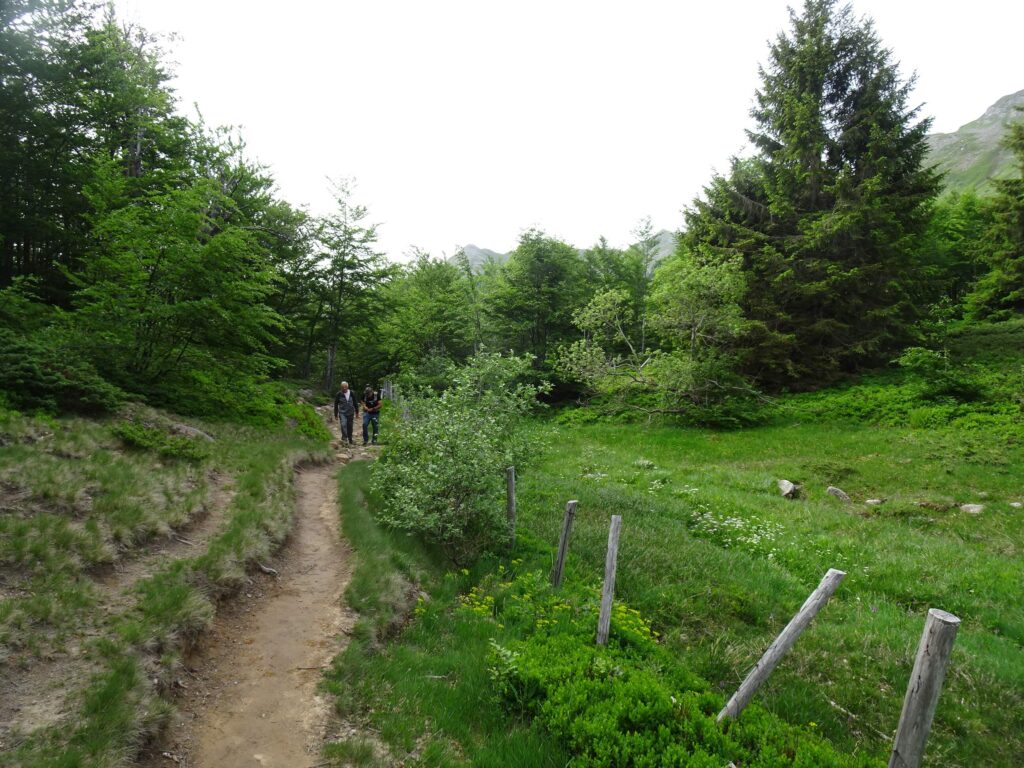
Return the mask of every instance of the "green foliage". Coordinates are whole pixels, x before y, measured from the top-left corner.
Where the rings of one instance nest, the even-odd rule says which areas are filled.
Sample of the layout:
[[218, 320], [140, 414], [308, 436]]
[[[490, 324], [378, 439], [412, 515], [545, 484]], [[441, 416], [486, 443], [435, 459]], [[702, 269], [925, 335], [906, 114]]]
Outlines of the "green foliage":
[[304, 403], [288, 402], [281, 407], [281, 412], [287, 422], [294, 423], [295, 430], [298, 434], [316, 441], [324, 443], [329, 442], [332, 436], [324, 420], [312, 406]]
[[908, 106], [911, 83], [901, 80], [893, 55], [883, 47], [870, 21], [855, 20], [851, 6], [839, 6], [835, 0], [807, 0], [801, 13], [792, 12], [790, 30], [774, 40], [752, 114], [757, 128], [749, 134], [758, 154], [749, 159], [734, 160], [728, 176], [716, 176], [686, 214], [687, 228], [680, 247], [725, 260], [741, 259], [747, 290], [741, 305], [749, 324], [740, 346], [742, 370], [772, 389], [795, 384], [805, 387], [828, 382], [853, 369], [884, 360], [908, 338], [916, 315], [917, 245], [928, 221], [929, 205], [940, 183], [933, 171], [923, 167], [929, 120], [914, 121], [918, 111]]
[[[563, 768], [571, 757], [549, 736], [516, 719], [509, 718], [489, 688], [489, 644], [495, 625], [466, 610], [457, 610], [459, 593], [473, 581], [469, 570], [444, 573], [445, 557], [415, 539], [378, 523], [376, 512], [380, 500], [368, 491], [371, 467], [367, 462], [351, 462], [338, 476], [343, 532], [353, 549], [354, 574], [346, 593], [346, 600], [359, 614], [346, 649], [337, 656], [326, 674], [325, 687], [334, 697], [336, 712], [360, 730], [341, 743], [326, 745], [324, 755], [340, 768], [362, 758], [369, 765], [385, 764], [393, 756], [417, 753], [416, 764], [464, 768], [504, 768], [508, 766]], [[362, 745], [361, 733], [368, 733], [375, 747], [372, 754]]]
[[421, 367], [425, 361], [462, 361], [473, 352], [474, 329], [469, 281], [473, 278], [453, 264], [419, 252], [415, 262], [405, 268], [402, 274], [384, 288], [379, 302], [388, 310], [380, 328], [379, 343], [373, 345], [375, 350], [384, 353], [396, 372]]
[[393, 527], [415, 533], [442, 546], [451, 558], [459, 563], [474, 561], [480, 554], [508, 540], [503, 506], [505, 470], [525, 455], [525, 444], [519, 436], [523, 418], [536, 406], [536, 396], [547, 387], [529, 383], [530, 359], [483, 352], [471, 357], [464, 367], [450, 369], [448, 388], [439, 393], [424, 390], [402, 401], [408, 415], [393, 425], [387, 445], [374, 469], [373, 486], [381, 499], [380, 519]]
[[1017, 318], [1024, 312], [1024, 118], [1010, 125], [1003, 143], [1013, 152], [1017, 171], [1017, 177], [992, 181], [998, 192], [992, 202], [993, 222], [989, 230], [990, 248], [987, 258], [990, 271], [982, 277], [967, 299], [968, 314], [975, 319], [995, 321]]
[[129, 421], [117, 423], [112, 429], [113, 434], [122, 440], [126, 445], [154, 452], [166, 458], [179, 458], [194, 461], [200, 461], [209, 457], [211, 448], [199, 438], [170, 434], [166, 430]]
[[235, 204], [214, 179], [202, 179], [186, 185], [157, 190], [130, 205], [123, 205], [127, 180], [110, 164], [98, 171], [97, 181], [87, 192], [97, 212], [92, 220], [94, 248], [77, 279], [79, 285], [77, 318], [96, 363], [124, 388], [145, 394], [167, 378], [180, 386], [191, 373], [230, 371], [234, 381], [265, 375], [272, 362], [262, 353], [281, 321], [265, 304], [274, 277]]
[[920, 249], [924, 276], [929, 285], [923, 296], [944, 296], [957, 308], [979, 278], [987, 272], [988, 233], [993, 223], [994, 213], [991, 199], [981, 197], [973, 190], [947, 194], [936, 200]]
[[[683, 251], [660, 266], [654, 276], [639, 333], [628, 293], [620, 288], [597, 293], [586, 306], [575, 313], [574, 320], [584, 338], [560, 349], [557, 364], [565, 376], [581, 381], [598, 399], [599, 406], [617, 412], [634, 410], [644, 414], [678, 414], [695, 422], [725, 423], [723, 406], [754, 394], [736, 371], [737, 363], [729, 348], [745, 327], [739, 303], [746, 291], [738, 260], [717, 261]], [[648, 347], [648, 335], [656, 335], [662, 346], [654, 349]]]
[[738, 721], [723, 728], [714, 719], [725, 700], [707, 682], [677, 666], [657, 640], [657, 634], [641, 615], [619, 600], [614, 606], [608, 647], [597, 646], [593, 640], [601, 591], [566, 588], [554, 593], [544, 575], [535, 571], [508, 578], [500, 566], [497, 576], [472, 589], [463, 600], [463, 609], [496, 622], [507, 634], [520, 638], [503, 644], [493, 641], [491, 675], [496, 692], [514, 712], [531, 717], [558, 738], [575, 756], [574, 765], [610, 768], [624, 766], [720, 766], [728, 762], [765, 768], [787, 766], [874, 766], [875, 761], [841, 755], [823, 740], [804, 729], [788, 726], [753, 705]]
[[503, 348], [511, 348], [519, 354], [530, 354], [538, 367], [547, 368], [549, 355], [554, 353], [559, 343], [566, 341], [574, 335], [572, 315], [586, 300], [584, 265], [576, 249], [537, 230], [529, 230], [522, 235], [518, 246], [512, 253], [489, 297], [487, 306]]
[[28, 411], [41, 410], [53, 413], [102, 413], [114, 410], [125, 396], [119, 389], [103, 379], [89, 362], [81, 359], [80, 353], [55, 332], [43, 332], [25, 336], [0, 327], [0, 391], [11, 406]]

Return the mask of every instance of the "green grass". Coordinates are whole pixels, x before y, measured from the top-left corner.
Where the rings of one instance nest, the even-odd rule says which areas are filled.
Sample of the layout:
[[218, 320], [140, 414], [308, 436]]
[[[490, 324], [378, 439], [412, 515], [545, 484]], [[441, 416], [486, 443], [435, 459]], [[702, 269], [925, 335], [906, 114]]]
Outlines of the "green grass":
[[[518, 469], [519, 545], [511, 560], [481, 562], [473, 571], [441, 574], [437, 559], [376, 525], [360, 493], [367, 469], [353, 466], [342, 478], [343, 520], [368, 578], [349, 591], [368, 623], [332, 670], [329, 684], [345, 717], [373, 733], [405, 764], [471, 765], [519, 765], [566, 764], [568, 748], [587, 766], [599, 741], [577, 740], [584, 723], [555, 717], [575, 681], [533, 721], [496, 708], [495, 682], [484, 667], [496, 659], [487, 637], [536, 664], [545, 648], [512, 627], [500, 594], [514, 582], [512, 571], [549, 573], [567, 499], [579, 499], [565, 590], [593, 590], [602, 576], [610, 515], [624, 516], [616, 599], [638, 610], [660, 635], [659, 651], [643, 664], [662, 682], [700, 676], [709, 707], [730, 694], [830, 567], [848, 572], [837, 593], [763, 687], [738, 730], [786, 732], [812, 746], [817, 733], [856, 762], [886, 762], [928, 607], [943, 608], [963, 619], [926, 752], [925, 766], [1015, 766], [1024, 750], [1024, 512], [1009, 503], [1024, 500], [1024, 322], [965, 328], [947, 338], [951, 362], [940, 381], [909, 369], [880, 372], [831, 390], [782, 397], [750, 419], [763, 426], [727, 431], [621, 422], [608, 424], [592, 413], [568, 413], [526, 425], [535, 448], [532, 462]], [[509, 729], [522, 729], [545, 748], [519, 755], [479, 752], [480, 745], [497, 743]], [[373, 764], [379, 757], [376, 741], [357, 738], [334, 747], [337, 765]], [[380, 640], [402, 626], [404, 583], [418, 578], [429, 594], [391, 643]], [[595, 719], [618, 706], [597, 696], [576, 712]], [[803, 484], [801, 498], [782, 499], [775, 483], [782, 478]], [[833, 484], [853, 497], [848, 505], [825, 493]], [[985, 505], [981, 515], [960, 510], [965, 502]], [[543, 722], [561, 734], [564, 744], [538, 725]], [[468, 600], [478, 602], [479, 612], [459, 610]], [[551, 642], [569, 642], [556, 630]], [[480, 603], [490, 593], [498, 603]]]
[[[125, 450], [118, 421], [58, 420], [34, 418], [0, 412], [0, 472], [10, 503], [0, 516], [5, 536], [0, 539], [0, 578], [20, 591], [16, 597], [0, 601], [0, 649], [7, 654], [6, 662], [29, 667], [32, 653], [61, 656], [63, 641], [74, 639], [84, 647], [87, 669], [94, 670], [80, 690], [70, 690], [73, 715], [53, 727], [20, 736], [16, 747], [0, 754], [0, 766], [118, 766], [130, 764], [141, 743], [165, 722], [171, 708], [162, 696], [174, 678], [182, 644], [211, 623], [217, 598], [238, 587], [250, 565], [280, 544], [290, 529], [294, 509], [293, 470], [297, 462], [327, 458], [323, 445], [289, 430], [272, 431], [225, 424], [201, 425], [218, 439], [200, 452], [174, 450], [170, 456], [162, 443]], [[207, 469], [234, 476], [235, 492], [223, 527], [196, 556], [167, 563], [135, 586], [135, 603], [125, 612], [109, 617], [98, 604], [91, 580], [97, 566], [130, 555], [134, 546], [183, 522], [205, 501]], [[146, 422], [167, 423], [166, 415], [142, 408]], [[88, 487], [91, 504], [75, 506], [80, 488]]]
[[[336, 697], [336, 709], [344, 719], [378, 738], [359, 737], [328, 745], [324, 753], [333, 765], [377, 765], [381, 749], [406, 766], [484, 766], [565, 766], [569, 757], [552, 739], [520, 722], [510, 721], [489, 689], [489, 658], [493, 624], [454, 611], [459, 596], [474, 581], [474, 573], [446, 571], [441, 559], [405, 535], [384, 530], [375, 521], [362, 490], [367, 487], [369, 467], [362, 462], [348, 465], [340, 475], [340, 498], [343, 532], [354, 549], [355, 571], [345, 599], [359, 611], [360, 619], [347, 649], [336, 658], [324, 684]], [[416, 597], [421, 588], [430, 598]]]
[[[851, 425], [794, 424], [727, 432], [631, 425], [567, 427], [537, 424], [534, 435], [541, 450], [534, 464], [519, 474], [520, 527], [555, 550], [565, 500], [579, 499], [568, 578], [590, 581], [602, 571], [609, 515], [624, 515], [616, 593], [652, 620], [682, 665], [704, 676], [726, 693], [734, 687], [831, 566], [849, 572], [837, 595], [771, 678], [758, 700], [791, 723], [810, 723], [843, 750], [885, 756], [887, 742], [877, 734], [893, 732], [927, 607], [941, 607], [964, 619], [928, 748], [932, 764], [1009, 766], [1024, 749], [1024, 578], [1021, 513], [1008, 505], [1024, 496], [1018, 469], [1024, 456], [1020, 445], [992, 444], [992, 460], [974, 460], [951, 451], [949, 432]], [[783, 500], [774, 485], [780, 477], [804, 484], [803, 500]], [[855, 500], [846, 506], [824, 492], [830, 483], [845, 489]], [[982, 515], [968, 515], [952, 505], [964, 502], [985, 503]], [[863, 505], [866, 498], [886, 498], [880, 508]], [[830, 700], [857, 716], [845, 716]]]

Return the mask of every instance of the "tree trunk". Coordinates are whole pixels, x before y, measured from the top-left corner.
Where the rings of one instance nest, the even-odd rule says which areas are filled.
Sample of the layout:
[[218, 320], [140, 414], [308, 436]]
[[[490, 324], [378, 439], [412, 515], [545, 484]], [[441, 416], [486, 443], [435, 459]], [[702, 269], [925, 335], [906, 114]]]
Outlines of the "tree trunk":
[[334, 368], [337, 349], [337, 339], [332, 337], [327, 349], [327, 357], [324, 376], [323, 387], [324, 391], [331, 392], [334, 375]]

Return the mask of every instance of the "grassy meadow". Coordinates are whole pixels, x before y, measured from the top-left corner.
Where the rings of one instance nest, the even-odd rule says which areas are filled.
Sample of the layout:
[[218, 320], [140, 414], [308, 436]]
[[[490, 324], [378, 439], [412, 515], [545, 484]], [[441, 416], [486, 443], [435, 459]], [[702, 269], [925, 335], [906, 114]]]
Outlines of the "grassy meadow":
[[[841, 757], [798, 764], [885, 765], [928, 608], [947, 609], [962, 620], [927, 749], [926, 766], [1013, 766], [1024, 752], [1024, 511], [1024, 446], [1021, 439], [1022, 328], [1013, 324], [949, 339], [958, 381], [938, 381], [893, 371], [819, 393], [784, 396], [767, 407], [761, 426], [730, 430], [593, 418], [584, 408], [530, 422], [533, 460], [518, 470], [518, 538], [515, 551], [464, 571], [372, 522], [373, 498], [363, 498], [368, 468], [353, 465], [341, 477], [344, 530], [360, 557], [349, 600], [370, 622], [328, 676], [342, 715], [371, 736], [343, 739], [328, 749], [336, 765], [564, 765], [572, 753], [580, 765], [633, 765], [613, 750], [602, 754], [571, 716], [559, 733], [559, 708], [583, 689], [571, 687], [560, 700], [517, 708], [496, 669], [506, 664], [527, 680], [541, 656], [528, 656], [530, 640], [542, 635], [541, 651], [556, 649], [554, 664], [581, 649], [570, 644], [558, 652], [558, 632], [590, 640], [611, 514], [623, 516], [613, 631], [625, 653], [612, 657], [695, 694], [704, 712], [676, 717], [711, 718], [830, 567], [848, 573], [839, 589], [740, 718], [793, 743], [831, 745]], [[579, 500], [562, 594], [543, 585], [553, 562], [566, 500]], [[745, 752], [742, 728], [733, 728], [737, 742], [720, 747], [719, 755], [738, 754], [737, 765], [776, 765], [756, 750]], [[629, 648], [627, 619], [649, 626], [658, 648], [636, 654]], [[509, 731], [527, 733], [537, 748], [512, 757], [503, 745]], [[799, 499], [781, 497], [779, 478], [801, 484]], [[359, 587], [359, 573], [371, 573], [386, 589]], [[597, 729], [629, 731], [622, 714]], [[848, 504], [825, 492], [831, 484], [850, 494]], [[375, 602], [368, 597], [390, 591], [395, 599]], [[366, 552], [391, 553], [366, 565]], [[573, 612], [559, 628], [558, 610]], [[415, 605], [406, 590], [423, 590]], [[982, 505], [981, 512], [964, 511], [963, 504]], [[635, 702], [643, 710], [650, 687]]]
[[[811, 724], [840, 748], [883, 756], [895, 726], [927, 608], [936, 606], [957, 614], [963, 621], [930, 741], [929, 759], [943, 765], [1010, 765], [1024, 749], [1024, 576], [1022, 511], [1009, 505], [1024, 496], [1021, 446], [1005, 446], [998, 461], [975, 462], [956, 456], [947, 436], [919, 430], [849, 425], [793, 424], [726, 433], [634, 425], [542, 426], [535, 431], [544, 454], [520, 479], [520, 526], [538, 541], [557, 542], [564, 501], [579, 499], [567, 578], [593, 581], [602, 571], [610, 514], [624, 516], [616, 593], [652, 620], [681, 663], [709, 679], [725, 694], [733, 689], [831, 566], [849, 574], [834, 597], [759, 694], [759, 700], [788, 722]], [[775, 483], [780, 477], [803, 484], [803, 499], [782, 499]], [[843, 488], [854, 500], [847, 505], [824, 492], [829, 484]], [[961, 512], [958, 503], [983, 503], [981, 514]], [[866, 499], [885, 499], [879, 507], [863, 504]]]

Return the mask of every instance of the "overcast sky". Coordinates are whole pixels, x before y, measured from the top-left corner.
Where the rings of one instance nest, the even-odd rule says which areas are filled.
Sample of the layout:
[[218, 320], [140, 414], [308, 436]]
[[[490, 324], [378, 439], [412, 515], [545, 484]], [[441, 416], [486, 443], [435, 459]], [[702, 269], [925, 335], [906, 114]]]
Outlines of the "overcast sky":
[[[785, 0], [583, 2], [403, 1], [116, 0], [121, 16], [153, 31], [180, 35], [170, 47], [177, 74], [173, 84], [187, 113], [197, 102], [208, 123], [240, 125], [252, 155], [270, 167], [285, 198], [318, 214], [331, 208], [328, 178], [355, 177], [357, 201], [366, 205], [379, 228], [381, 249], [398, 259], [414, 245], [440, 257], [467, 243], [502, 251], [513, 249], [521, 231], [535, 226], [584, 248], [603, 234], [614, 244], [626, 244], [638, 219], [649, 214], [656, 229], [679, 229], [681, 212], [711, 175], [744, 147], [758, 65], [766, 60], [768, 41], [788, 24]], [[935, 120], [933, 131], [949, 132], [979, 116], [996, 98], [1024, 88], [1019, 36], [1024, 26], [1024, 3], [1001, 0], [855, 0], [855, 12], [873, 17], [883, 42], [894, 51], [904, 75], [917, 71], [916, 99]]]

